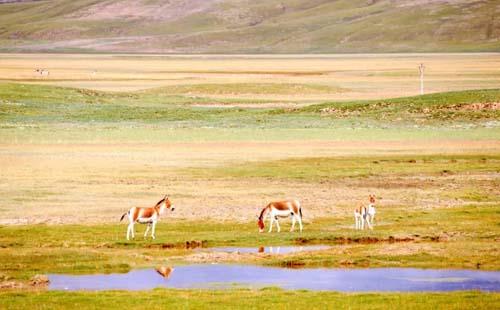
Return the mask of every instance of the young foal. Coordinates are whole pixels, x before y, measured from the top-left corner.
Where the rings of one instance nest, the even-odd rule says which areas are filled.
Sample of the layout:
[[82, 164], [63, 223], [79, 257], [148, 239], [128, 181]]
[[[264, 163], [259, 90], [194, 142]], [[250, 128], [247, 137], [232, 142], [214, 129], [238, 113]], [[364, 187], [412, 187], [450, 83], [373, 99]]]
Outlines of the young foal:
[[369, 229], [373, 229], [373, 222], [375, 215], [376, 212], [375, 207], [375, 195], [369, 195], [369, 199], [370, 203], [368, 206], [369, 207], [361, 206], [354, 211], [355, 223], [355, 229], [364, 229], [365, 223]]
[[376, 213], [375, 206], [375, 195], [369, 195], [369, 199], [370, 203], [369, 203], [367, 212], [368, 218], [368, 220], [373, 227], [374, 218]]
[[148, 231], [152, 225], [152, 230], [151, 235], [152, 239], [155, 239], [155, 230], [156, 224], [161, 214], [167, 209], [174, 211], [174, 207], [171, 203], [167, 195], [153, 207], [132, 207], [129, 211], [125, 213], [121, 216], [120, 221], [122, 221], [127, 214], [128, 216], [129, 223], [127, 231], [127, 241], [131, 233], [133, 239], [135, 238], [134, 227], [135, 222], [148, 225], [144, 234], [144, 238], [146, 238]]
[[271, 202], [262, 210], [258, 219], [259, 232], [264, 232], [264, 219], [267, 214], [271, 215], [270, 216], [270, 227], [268, 232], [270, 233], [272, 230], [273, 223], [276, 222], [278, 232], [280, 232], [280, 228], [278, 220], [278, 217], [286, 217], [291, 216], [292, 222], [292, 226], [290, 232], [294, 230], [296, 220], [298, 221], [300, 228], [301, 233], [303, 228], [302, 221], [302, 212], [301, 207], [299, 201], [295, 200], [287, 200], [289, 201]]

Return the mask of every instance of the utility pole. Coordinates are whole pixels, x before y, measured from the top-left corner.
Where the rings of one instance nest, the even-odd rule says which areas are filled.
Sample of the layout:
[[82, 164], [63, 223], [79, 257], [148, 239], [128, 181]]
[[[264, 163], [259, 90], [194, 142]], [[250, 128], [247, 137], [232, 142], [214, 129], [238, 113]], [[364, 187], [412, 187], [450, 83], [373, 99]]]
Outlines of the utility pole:
[[423, 63], [420, 63], [419, 67], [420, 79], [420, 94], [423, 95], [424, 93], [424, 75], [425, 67]]

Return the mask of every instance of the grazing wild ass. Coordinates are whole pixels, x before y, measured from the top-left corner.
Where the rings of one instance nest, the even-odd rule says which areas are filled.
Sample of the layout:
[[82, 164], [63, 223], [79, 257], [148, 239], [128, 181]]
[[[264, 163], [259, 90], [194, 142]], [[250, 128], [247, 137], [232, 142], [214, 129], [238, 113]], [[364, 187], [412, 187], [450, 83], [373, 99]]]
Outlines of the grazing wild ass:
[[290, 216], [292, 220], [292, 226], [290, 231], [293, 231], [295, 226], [295, 222], [298, 221], [300, 228], [301, 233], [303, 229], [302, 220], [302, 212], [301, 207], [299, 201], [295, 200], [286, 200], [288, 201], [273, 202], [269, 203], [261, 212], [258, 218], [258, 222], [259, 232], [263, 232], [265, 227], [264, 222], [265, 217], [269, 214], [270, 218], [270, 222], [269, 233], [272, 232], [272, 228], [274, 221], [276, 224], [278, 232], [280, 232], [280, 226], [278, 220], [279, 217], [286, 217]]
[[375, 207], [375, 195], [369, 195], [369, 199], [370, 203], [368, 206], [369, 207], [361, 206], [354, 211], [355, 223], [355, 229], [359, 229], [363, 230], [365, 227], [365, 222], [369, 229], [373, 229], [373, 223], [376, 212]]
[[147, 224], [146, 230], [144, 234], [145, 239], [149, 230], [152, 225], [152, 230], [151, 235], [152, 239], [155, 239], [155, 227], [160, 215], [164, 213], [166, 209], [169, 209], [174, 212], [174, 208], [166, 194], [165, 197], [161, 200], [153, 207], [132, 207], [129, 211], [125, 213], [121, 216], [120, 221], [122, 221], [127, 214], [129, 222], [127, 230], [127, 239], [128, 241], [131, 234], [133, 239], [135, 238], [134, 225], [136, 222], [142, 224]]

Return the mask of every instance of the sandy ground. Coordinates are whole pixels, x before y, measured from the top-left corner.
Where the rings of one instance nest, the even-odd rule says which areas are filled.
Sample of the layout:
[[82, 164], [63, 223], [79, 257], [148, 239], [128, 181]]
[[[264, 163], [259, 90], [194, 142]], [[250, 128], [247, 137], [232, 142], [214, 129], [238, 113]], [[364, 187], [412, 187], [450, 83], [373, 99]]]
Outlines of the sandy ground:
[[333, 142], [326, 141], [194, 143], [146, 144], [60, 144], [37, 145], [1, 144], [0, 150], [0, 224], [117, 222], [122, 213], [132, 206], [151, 206], [167, 192], [177, 207], [175, 212], [167, 215], [168, 218], [203, 219], [251, 221], [267, 201], [288, 198], [299, 198], [303, 203], [305, 221], [314, 221], [316, 217], [350, 215], [351, 209], [364, 201], [368, 193], [376, 193], [380, 200], [381, 209], [405, 205], [422, 209], [460, 205], [466, 202], [442, 194], [474, 185], [492, 189], [498, 182], [499, 174], [452, 175], [436, 176], [431, 179], [417, 175], [386, 179], [377, 178], [333, 180], [319, 183], [265, 179], [223, 179], [197, 178], [181, 170], [187, 167], [211, 167], [246, 161], [255, 161], [296, 157], [362, 155], [446, 153], [476, 153], [480, 154], [497, 153], [500, 148], [500, 141], [449, 141], [428, 142]]

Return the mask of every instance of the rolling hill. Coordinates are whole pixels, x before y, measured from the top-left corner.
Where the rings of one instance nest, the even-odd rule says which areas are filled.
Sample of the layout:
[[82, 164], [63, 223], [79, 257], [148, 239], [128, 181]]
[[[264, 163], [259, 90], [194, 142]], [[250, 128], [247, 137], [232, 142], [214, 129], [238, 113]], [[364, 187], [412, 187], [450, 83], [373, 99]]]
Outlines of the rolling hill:
[[145, 53], [354, 53], [387, 52], [461, 52], [500, 51], [500, 2], [496, 0], [284, 0], [99, 0], [47, 0], [37, 1], [15, 0], [0, 0], [0, 52], [78, 52]]

